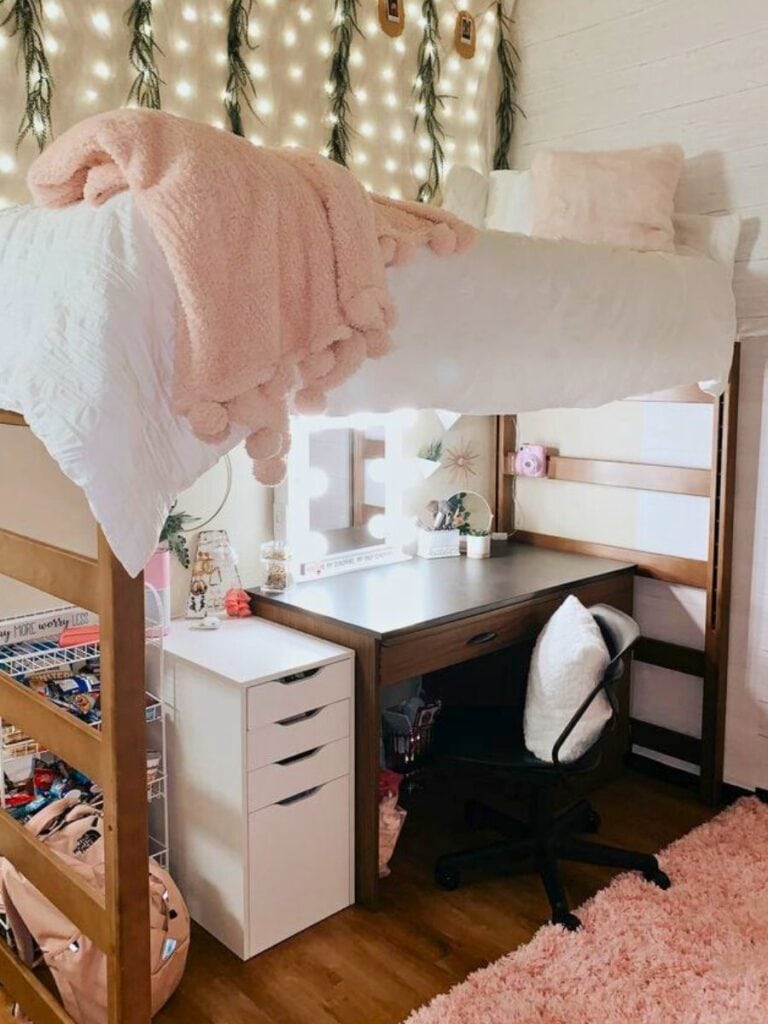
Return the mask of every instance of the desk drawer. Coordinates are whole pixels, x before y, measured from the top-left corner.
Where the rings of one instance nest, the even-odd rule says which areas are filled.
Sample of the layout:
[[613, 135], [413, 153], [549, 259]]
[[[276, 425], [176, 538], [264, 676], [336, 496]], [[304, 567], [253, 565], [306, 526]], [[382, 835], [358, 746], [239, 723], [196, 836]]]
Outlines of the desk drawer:
[[407, 636], [381, 645], [381, 682], [385, 684], [473, 659], [523, 640], [527, 637], [534, 638], [540, 626], [560, 602], [555, 598], [533, 609], [529, 603], [519, 609], [511, 608], [496, 611], [417, 631]]
[[352, 884], [350, 775], [312, 789], [285, 803], [275, 803], [249, 815], [249, 957], [254, 955], [349, 905], [352, 901]]
[[380, 680], [384, 685], [473, 659], [516, 643], [534, 640], [548, 619], [569, 593], [575, 593], [586, 606], [601, 601], [624, 607], [632, 584], [632, 575], [622, 575], [558, 591], [550, 595], [414, 632], [382, 643], [380, 651]]
[[350, 658], [295, 676], [290, 676], [251, 687], [248, 692], [247, 705], [247, 729], [251, 730], [351, 697], [353, 682], [353, 663]]
[[248, 774], [248, 809], [249, 813], [349, 774], [350, 770], [350, 757], [349, 738], [344, 738], [300, 753], [292, 757], [263, 767]]
[[351, 700], [342, 700], [318, 709], [308, 711], [248, 732], [247, 737], [247, 770], [251, 771], [285, 758], [348, 736], [351, 729]]

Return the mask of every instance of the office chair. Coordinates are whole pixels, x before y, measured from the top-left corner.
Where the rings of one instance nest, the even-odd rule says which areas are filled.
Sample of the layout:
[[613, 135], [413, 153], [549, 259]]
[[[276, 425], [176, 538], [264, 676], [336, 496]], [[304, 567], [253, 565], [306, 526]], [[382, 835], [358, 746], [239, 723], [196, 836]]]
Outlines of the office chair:
[[[594, 771], [600, 762], [604, 740], [611, 725], [615, 723], [619, 709], [616, 687], [624, 672], [624, 658], [639, 636], [639, 627], [629, 615], [607, 605], [596, 605], [589, 609], [601, 631], [611, 658], [602, 679], [573, 715], [554, 744], [551, 763], [539, 759], [526, 750], [519, 716], [499, 708], [455, 708], [445, 714], [438, 751], [452, 761], [492, 769], [506, 778], [530, 784], [528, 820], [522, 823], [474, 800], [468, 802], [466, 810], [469, 823], [493, 828], [507, 838], [486, 847], [442, 855], [435, 864], [435, 880], [443, 889], [453, 890], [460, 884], [462, 870], [487, 865], [510, 869], [518, 862], [532, 862], [541, 877], [552, 909], [552, 921], [574, 931], [582, 925], [579, 918], [570, 911], [559, 873], [559, 859], [638, 871], [650, 882], [666, 890], [671, 881], [661, 869], [655, 856], [577, 839], [578, 834], [598, 831], [601, 819], [589, 802], [583, 799], [559, 814], [553, 812], [553, 790], [569, 778]], [[605, 692], [613, 714], [592, 746], [577, 760], [565, 763], [558, 759], [563, 745], [601, 690]]]

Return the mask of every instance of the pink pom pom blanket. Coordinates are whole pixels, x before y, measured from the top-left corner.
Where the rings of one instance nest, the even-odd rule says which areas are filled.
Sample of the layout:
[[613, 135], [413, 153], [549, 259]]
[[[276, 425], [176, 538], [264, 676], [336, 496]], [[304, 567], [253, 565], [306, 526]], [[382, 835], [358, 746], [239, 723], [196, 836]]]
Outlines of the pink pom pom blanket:
[[348, 170], [308, 150], [261, 148], [212, 127], [158, 111], [121, 110], [90, 117], [63, 134], [31, 166], [27, 182], [38, 206], [60, 207], [83, 201], [98, 205], [128, 188], [156, 237], [175, 281], [180, 305], [174, 367], [174, 404], [202, 440], [224, 441], [233, 422], [248, 428], [247, 446], [257, 479], [271, 485], [283, 478], [290, 441], [289, 410], [321, 412], [327, 391], [345, 381], [367, 359], [386, 354], [396, 315], [385, 282], [385, 266], [406, 261], [423, 245], [445, 255], [467, 249], [474, 242], [475, 230], [446, 211], [368, 194]]

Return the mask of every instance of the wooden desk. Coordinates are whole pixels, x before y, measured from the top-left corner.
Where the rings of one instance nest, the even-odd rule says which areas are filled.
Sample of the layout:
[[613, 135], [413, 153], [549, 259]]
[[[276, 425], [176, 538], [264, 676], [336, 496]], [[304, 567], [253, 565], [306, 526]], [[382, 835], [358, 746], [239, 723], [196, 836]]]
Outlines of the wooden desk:
[[532, 640], [565, 596], [574, 593], [587, 605], [604, 601], [631, 613], [633, 566], [626, 563], [511, 544], [506, 553], [487, 560], [453, 558], [430, 561], [420, 559], [300, 584], [284, 595], [266, 595], [251, 590], [255, 614], [355, 650], [356, 656], [356, 900], [373, 907], [378, 897], [378, 820], [377, 779], [380, 751], [380, 718], [379, 689], [415, 676], [473, 659], [518, 642]]

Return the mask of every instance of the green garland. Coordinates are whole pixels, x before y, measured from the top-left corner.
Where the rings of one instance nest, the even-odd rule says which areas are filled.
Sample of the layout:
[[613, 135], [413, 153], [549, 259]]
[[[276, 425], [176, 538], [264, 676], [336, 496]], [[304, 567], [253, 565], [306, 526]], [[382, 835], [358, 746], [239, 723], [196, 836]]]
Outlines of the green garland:
[[161, 109], [161, 98], [160, 87], [163, 82], [159, 74], [156, 58], [157, 54], [162, 55], [162, 51], [154, 39], [152, 26], [153, 0], [134, 0], [125, 15], [126, 22], [132, 31], [129, 59], [137, 74], [131, 86], [128, 97], [129, 102], [134, 99], [141, 108]]
[[504, 11], [503, 0], [497, 0], [496, 7], [498, 30], [497, 57], [501, 83], [496, 115], [496, 146], [493, 158], [493, 169], [509, 169], [509, 155], [517, 113], [524, 114], [515, 99], [517, 84], [517, 73], [516, 62], [519, 62], [519, 55], [511, 41], [512, 18]]
[[439, 94], [438, 85], [441, 73], [439, 20], [435, 0], [422, 0], [423, 33], [417, 56], [418, 70], [414, 91], [417, 111], [414, 120], [414, 132], [422, 119], [431, 143], [431, 153], [425, 181], [419, 187], [417, 199], [422, 202], [430, 202], [435, 198], [439, 189], [444, 161], [444, 150], [445, 130], [439, 115], [444, 105], [445, 97]]
[[232, 132], [240, 136], [244, 136], [241, 102], [245, 104], [251, 113], [255, 113], [252, 102], [256, 92], [251, 72], [243, 56], [243, 48], [256, 49], [249, 39], [249, 21], [253, 6], [253, 0], [232, 0], [229, 8], [228, 21], [227, 47], [228, 75], [224, 103]]
[[352, 131], [348, 121], [350, 110], [348, 95], [352, 91], [349, 69], [349, 61], [354, 34], [358, 33], [362, 37], [358, 15], [360, 0], [334, 0], [334, 19], [332, 35], [334, 45], [329, 76], [330, 91], [330, 109], [331, 131], [327, 149], [328, 157], [346, 167], [349, 154]]
[[[23, 60], [26, 85], [26, 96], [25, 109], [19, 124], [17, 146], [30, 134], [34, 137], [41, 151], [53, 135], [51, 112], [53, 80], [43, 42], [43, 21], [42, 0], [14, 0], [13, 5], [3, 21], [1, 26], [12, 25], [8, 32], [12, 36], [19, 35], [19, 52]], [[1, 7], [4, 0], [0, 0]]]

